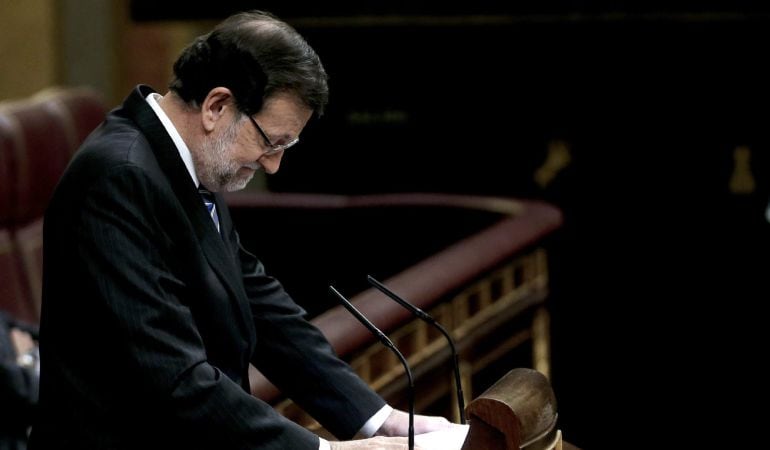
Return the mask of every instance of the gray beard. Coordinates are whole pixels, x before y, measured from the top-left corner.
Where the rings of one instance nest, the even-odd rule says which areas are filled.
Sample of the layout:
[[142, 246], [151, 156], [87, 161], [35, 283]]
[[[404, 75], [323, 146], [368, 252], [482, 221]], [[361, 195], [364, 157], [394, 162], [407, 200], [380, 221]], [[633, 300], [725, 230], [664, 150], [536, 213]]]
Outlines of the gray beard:
[[230, 157], [230, 149], [237, 138], [238, 124], [235, 120], [227, 129], [223, 135], [215, 138], [206, 138], [197, 152], [192, 153], [194, 163], [196, 167], [196, 173], [201, 183], [209, 190], [214, 192], [225, 191], [236, 191], [244, 188], [253, 177], [253, 173], [239, 176], [238, 171], [241, 165]]

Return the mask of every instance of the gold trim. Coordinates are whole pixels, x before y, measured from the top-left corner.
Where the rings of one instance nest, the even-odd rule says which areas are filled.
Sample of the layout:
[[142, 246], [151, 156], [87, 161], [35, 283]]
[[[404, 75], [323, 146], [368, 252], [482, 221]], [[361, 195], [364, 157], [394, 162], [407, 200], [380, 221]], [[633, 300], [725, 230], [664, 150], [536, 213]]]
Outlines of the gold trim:
[[553, 180], [557, 177], [559, 173], [569, 166], [572, 160], [570, 149], [570, 145], [564, 140], [552, 140], [547, 145], [547, 154], [546, 159], [541, 166], [535, 172], [533, 176], [534, 180], [541, 188], [545, 188], [550, 185]]
[[550, 379], [550, 316], [545, 307], [540, 307], [535, 314], [532, 324], [533, 356], [533, 365], [534, 369], [543, 374], [546, 378]]
[[747, 146], [737, 146], [733, 152], [733, 171], [729, 181], [729, 189], [732, 194], [741, 195], [746, 195], [751, 194], [755, 191], [756, 185], [751, 166], [751, 149]]

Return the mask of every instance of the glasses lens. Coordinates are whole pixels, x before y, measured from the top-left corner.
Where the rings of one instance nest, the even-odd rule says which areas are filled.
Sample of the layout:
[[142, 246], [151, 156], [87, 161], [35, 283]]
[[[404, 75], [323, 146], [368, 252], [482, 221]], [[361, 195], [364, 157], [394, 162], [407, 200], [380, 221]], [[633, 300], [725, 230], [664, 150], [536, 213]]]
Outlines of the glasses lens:
[[265, 154], [269, 156], [285, 150], [291, 147], [299, 142], [299, 137], [286, 144], [282, 144], [274, 145], [270, 140], [266, 134], [259, 125], [252, 117], [247, 115], [247, 116], [264, 140], [268, 149]]

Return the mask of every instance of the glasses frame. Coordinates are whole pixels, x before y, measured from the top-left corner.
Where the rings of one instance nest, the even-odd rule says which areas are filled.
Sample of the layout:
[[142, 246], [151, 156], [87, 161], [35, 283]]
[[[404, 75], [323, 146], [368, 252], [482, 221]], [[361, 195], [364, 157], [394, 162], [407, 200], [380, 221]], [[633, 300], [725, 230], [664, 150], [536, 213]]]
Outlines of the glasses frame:
[[273, 144], [269, 138], [263, 130], [259, 125], [254, 118], [247, 114], [246, 115], [252, 123], [264, 140], [266, 144], [269, 149], [263, 154], [267, 156], [272, 156], [293, 146], [299, 142], [299, 137], [296, 138], [289, 142], [285, 144]]

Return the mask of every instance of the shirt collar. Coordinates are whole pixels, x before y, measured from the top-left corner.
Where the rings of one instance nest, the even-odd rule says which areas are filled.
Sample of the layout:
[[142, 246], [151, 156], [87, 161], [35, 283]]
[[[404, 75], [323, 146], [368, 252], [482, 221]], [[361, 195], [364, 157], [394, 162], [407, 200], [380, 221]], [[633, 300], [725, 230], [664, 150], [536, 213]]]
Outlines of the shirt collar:
[[174, 125], [158, 103], [159, 100], [163, 98], [160, 94], [153, 92], [148, 95], [145, 99], [157, 116], [173, 141], [188, 172], [196, 187], [200, 187], [200, 183], [196, 173], [192, 158], [192, 154]]

